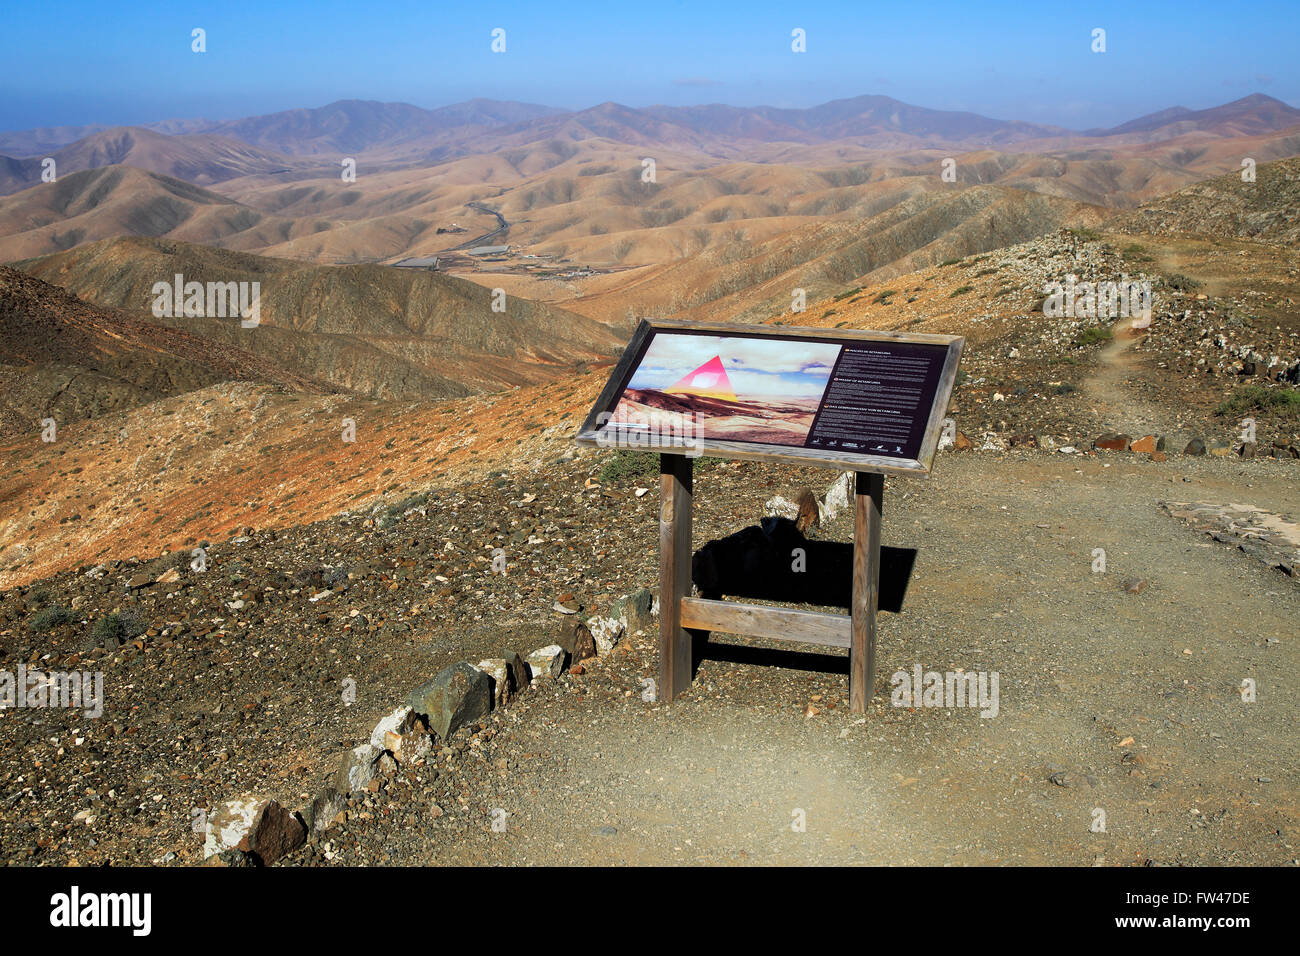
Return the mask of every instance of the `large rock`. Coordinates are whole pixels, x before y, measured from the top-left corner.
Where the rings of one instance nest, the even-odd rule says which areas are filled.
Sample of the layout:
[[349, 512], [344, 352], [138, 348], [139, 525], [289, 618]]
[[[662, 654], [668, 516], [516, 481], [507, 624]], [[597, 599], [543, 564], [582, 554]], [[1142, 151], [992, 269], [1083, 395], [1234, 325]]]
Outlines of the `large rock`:
[[368, 742], [347, 752], [334, 780], [334, 788], [344, 793], [364, 789], [377, 774], [377, 763], [383, 751]]
[[561, 645], [551, 644], [535, 650], [529, 654], [526, 659], [532, 674], [534, 678], [543, 677], [558, 678], [563, 671], [566, 653]]
[[628, 634], [634, 634], [639, 631], [650, 632], [653, 627], [652, 611], [653, 595], [649, 590], [643, 588], [615, 601], [611, 609], [611, 616], [621, 622]]
[[335, 821], [339, 813], [346, 809], [348, 797], [331, 786], [326, 786], [301, 813], [309, 832], [318, 834], [328, 829]]
[[624, 633], [624, 626], [618, 619], [595, 617], [590, 619], [586, 623], [596, 645], [599, 655], [606, 655], [612, 651]]
[[465, 662], [459, 662], [446, 668], [431, 680], [410, 692], [406, 701], [417, 714], [423, 715], [440, 740], [445, 740], [460, 727], [489, 713], [492, 701], [492, 687], [490, 678], [482, 671]]
[[1204, 440], [1200, 438], [1192, 438], [1184, 449], [1183, 455], [1202, 456], [1206, 454], [1206, 444]]
[[1118, 451], [1128, 451], [1130, 447], [1130, 437], [1126, 435], [1113, 433], [1100, 436], [1091, 444], [1094, 449]]
[[512, 696], [511, 685], [511, 673], [507, 661], [503, 658], [482, 660], [475, 666], [489, 676], [492, 683], [492, 696], [493, 706], [497, 708], [503, 707]]
[[233, 849], [250, 854], [257, 863], [267, 866], [306, 843], [307, 829], [300, 819], [274, 800], [262, 796], [248, 795], [227, 801], [216, 808], [208, 821], [205, 834], [205, 858]]
[[505, 661], [509, 672], [510, 692], [512, 696], [519, 693], [529, 686], [530, 676], [527, 664], [521, 655], [513, 651], [507, 651], [505, 655]]
[[396, 762], [407, 765], [428, 755], [432, 748], [427, 726], [422, 718], [414, 712], [410, 706], [401, 706], [380, 720], [371, 733], [370, 744], [380, 750], [390, 753]]
[[390, 750], [386, 742], [387, 735], [391, 734], [399, 738], [411, 728], [415, 718], [414, 712], [410, 706], [401, 706], [381, 719], [372, 730], [369, 743], [380, 750]]
[[571, 664], [575, 664], [587, 659], [597, 656], [597, 647], [591, 632], [583, 622], [575, 620], [559, 642], [568, 655]]
[[831, 520], [842, 511], [848, 508], [853, 501], [855, 482], [855, 478], [853, 472], [842, 472], [829, 486], [821, 504], [821, 520], [823, 524]]
[[1147, 435], [1132, 442], [1129, 450], [1136, 453], [1153, 453], [1157, 450], [1157, 438], [1153, 435]]

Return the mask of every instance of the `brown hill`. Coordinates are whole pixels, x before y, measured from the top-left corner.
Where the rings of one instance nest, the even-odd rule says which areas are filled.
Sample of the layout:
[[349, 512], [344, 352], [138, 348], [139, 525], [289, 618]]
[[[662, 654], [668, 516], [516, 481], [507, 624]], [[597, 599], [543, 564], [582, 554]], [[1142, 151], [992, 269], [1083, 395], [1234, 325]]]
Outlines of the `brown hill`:
[[60, 427], [79, 419], [97, 416], [229, 380], [270, 383], [284, 390], [321, 393], [334, 390], [325, 383], [282, 369], [254, 352], [217, 343], [187, 331], [150, 322], [123, 311], [93, 306], [63, 290], [16, 270], [0, 265], [0, 378], [4, 386], [0, 406], [0, 434], [11, 435], [39, 430], [41, 420], [52, 416]]
[[[194, 185], [205, 186], [243, 176], [262, 174], [283, 174], [305, 166], [302, 162], [288, 160], [283, 156], [250, 146], [238, 140], [212, 135], [168, 135], [137, 127], [119, 127], [97, 132], [46, 155], [54, 159], [58, 176], [113, 165], [126, 165], [182, 180]], [[12, 193], [41, 183], [41, 157], [18, 160], [0, 157], [0, 195]]]
[[381, 398], [443, 398], [550, 380], [585, 362], [607, 360], [622, 340], [604, 324], [560, 309], [511, 296], [504, 300], [505, 312], [494, 312], [492, 290], [450, 275], [372, 265], [339, 267], [317, 266], [171, 241], [122, 238], [100, 242], [18, 264], [24, 270], [106, 307], [149, 311], [154, 303], [153, 286], [180, 273], [187, 281], [260, 283], [260, 326], [245, 330], [235, 319], [178, 317], [156, 320], [224, 343], [252, 349], [305, 376], [324, 379], [346, 389]]
[[751, 239], [740, 229], [729, 240], [680, 260], [642, 270], [570, 304], [586, 314], [669, 314], [700, 318], [721, 315], [750, 323], [790, 312], [795, 289], [803, 289], [808, 303], [845, 288], [1014, 243], [1070, 225], [1097, 224], [1105, 214], [1096, 206], [995, 186], [927, 191], [919, 184], [915, 190], [879, 196], [879, 208], [858, 218], [803, 225], [771, 237]]
[[1253, 182], [1244, 182], [1240, 171], [1195, 184], [1149, 203], [1112, 221], [1109, 225], [1116, 230], [1137, 234], [1231, 237], [1294, 245], [1300, 241], [1300, 157], [1257, 165]]
[[1172, 138], [1194, 132], [1223, 137], [1250, 136], [1273, 132], [1300, 125], [1300, 111], [1279, 100], [1261, 93], [1255, 93], [1232, 102], [1207, 109], [1191, 110], [1180, 106], [1167, 109], [1132, 120], [1109, 129], [1088, 131], [1085, 136], [1123, 137], [1131, 141], [1139, 138], [1147, 142]]
[[[30, 437], [0, 443], [0, 456], [6, 465], [0, 484], [0, 586], [7, 587], [80, 564], [124, 554], [154, 554], [236, 534], [241, 527], [282, 528], [302, 525], [418, 487], [466, 479], [484, 480], [495, 469], [524, 467], [571, 449], [566, 436], [582, 420], [609, 372], [606, 367], [560, 382], [440, 403], [382, 403], [347, 395], [307, 396], [280, 394], [265, 386], [225, 383], [60, 429], [58, 442], [47, 444]], [[344, 418], [356, 421], [355, 442], [341, 441]]]
[[127, 166], [109, 166], [59, 176], [56, 182], [40, 184], [0, 200], [0, 261], [10, 261], [67, 249], [79, 244], [118, 235], [165, 236], [196, 242], [221, 242], [242, 248], [259, 248], [289, 239], [295, 232], [295, 223], [251, 209], [236, 202], [183, 181]]
[[[227, 137], [273, 153], [290, 156], [353, 155], [438, 161], [553, 138], [573, 142], [595, 138], [631, 145], [654, 145], [666, 148], [690, 146], [716, 156], [739, 158], [738, 145], [848, 143], [876, 150], [930, 147], [1001, 148], [1052, 140], [1109, 139], [1112, 144], [1158, 141], [1195, 133], [1220, 137], [1257, 135], [1300, 124], [1300, 110], [1258, 92], [1231, 103], [1201, 110], [1173, 107], [1109, 128], [1076, 132], [1053, 126], [990, 118], [969, 112], [929, 109], [875, 94], [845, 98], [802, 109], [716, 104], [679, 107], [659, 105], [638, 108], [610, 102], [575, 111], [515, 102], [478, 99], [430, 110], [404, 103], [344, 100], [316, 108], [298, 109], [226, 121], [174, 120], [134, 128], [138, 135], [154, 133]], [[44, 155], [82, 139], [116, 131], [95, 126], [38, 129], [0, 134], [0, 152], [19, 157]]]

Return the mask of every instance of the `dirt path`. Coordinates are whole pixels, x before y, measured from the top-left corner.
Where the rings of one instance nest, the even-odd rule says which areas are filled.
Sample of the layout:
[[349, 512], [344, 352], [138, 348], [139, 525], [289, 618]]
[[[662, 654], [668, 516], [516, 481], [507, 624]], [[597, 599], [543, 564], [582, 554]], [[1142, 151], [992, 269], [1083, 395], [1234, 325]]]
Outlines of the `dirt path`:
[[[330, 838], [343, 863], [381, 859], [402, 863], [805, 863], [1286, 864], [1300, 858], [1300, 744], [1294, 727], [1300, 586], [1238, 551], [1204, 539], [1161, 513], [1157, 502], [1168, 497], [1241, 500], [1293, 516], [1300, 506], [1300, 470], [1292, 463], [1178, 459], [1161, 465], [1130, 454], [1087, 459], [1029, 452], [945, 457], [933, 481], [888, 483], [884, 544], [920, 549], [903, 613], [882, 616], [876, 696], [865, 720], [848, 714], [843, 662], [815, 656], [792, 668], [752, 659], [761, 641], [717, 635], [691, 692], [671, 707], [641, 701], [642, 681], [656, 672], [653, 634], [577, 675], [532, 692], [499, 719], [491, 746], [468, 756], [477, 770], [441, 797], [437, 820], [429, 818], [430, 792], [418, 786], [384, 795], [397, 819], [362, 823]], [[971, 709], [891, 707], [890, 675], [916, 667], [942, 672], [962, 669], [1000, 674], [1000, 712], [986, 719]], [[754, 512], [756, 482], [705, 476], [698, 481], [702, 512], [697, 541], [734, 528]], [[654, 526], [631, 528], [634, 544], [654, 552]], [[1149, 582], [1141, 594], [1128, 594], [1119, 583], [1131, 575]], [[1256, 681], [1258, 700], [1244, 703], [1239, 688], [1244, 677]], [[1107, 572], [1092, 572], [1095, 548], [1107, 551]], [[496, 810], [508, 826], [495, 833], [489, 823]], [[842, 519], [825, 536], [848, 538]]]
[[1115, 323], [1113, 339], [1098, 352], [1095, 369], [1083, 382], [1081, 391], [1087, 403], [1117, 430], [1126, 432], [1137, 437], [1142, 434], [1164, 434], [1170, 431], [1174, 417], [1161, 407], [1145, 398], [1132, 386], [1135, 380], [1146, 376], [1135, 350], [1147, 337], [1144, 331], [1133, 327], [1134, 319], [1124, 318]]

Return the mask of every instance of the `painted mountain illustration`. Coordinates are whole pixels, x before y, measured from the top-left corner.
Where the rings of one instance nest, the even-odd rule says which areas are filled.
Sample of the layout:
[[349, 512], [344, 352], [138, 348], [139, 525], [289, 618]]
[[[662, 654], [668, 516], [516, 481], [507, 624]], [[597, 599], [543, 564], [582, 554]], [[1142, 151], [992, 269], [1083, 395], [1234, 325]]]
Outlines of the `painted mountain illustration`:
[[739, 401], [720, 358], [716, 354], [712, 359], [700, 366], [664, 391], [669, 394], [678, 394], [720, 399], [732, 402]]

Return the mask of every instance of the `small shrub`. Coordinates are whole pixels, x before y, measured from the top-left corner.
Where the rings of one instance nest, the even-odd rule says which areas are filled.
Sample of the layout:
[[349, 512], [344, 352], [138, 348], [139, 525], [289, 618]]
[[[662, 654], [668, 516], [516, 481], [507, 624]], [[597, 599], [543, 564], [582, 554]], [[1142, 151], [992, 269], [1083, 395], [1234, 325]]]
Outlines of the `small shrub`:
[[38, 633], [47, 633], [58, 627], [71, 623], [78, 618], [71, 610], [61, 605], [54, 604], [38, 612], [31, 620], [31, 630]]
[[[641, 478], [657, 476], [659, 472], [659, 452], [628, 451], [618, 448], [613, 456], [602, 465], [596, 476], [598, 482], [607, 483], [630, 478]], [[695, 471], [707, 470], [717, 466], [722, 459], [701, 457], [695, 460]]]
[[1091, 326], [1081, 331], [1075, 341], [1076, 346], [1085, 347], [1110, 341], [1113, 337], [1113, 332], [1111, 328], [1104, 326]]
[[1268, 388], [1258, 385], [1252, 385], [1239, 388], [1215, 410], [1216, 415], [1237, 417], [1250, 413], [1262, 414], [1286, 420], [1300, 420], [1300, 391], [1290, 388]]
[[92, 629], [92, 635], [97, 643], [106, 647], [119, 646], [145, 629], [142, 623], [132, 615], [113, 612], [97, 619]]
[[950, 298], [958, 296], [969, 292], [973, 290], [973, 286], [969, 285], [962, 285], [954, 289], [950, 294]]

